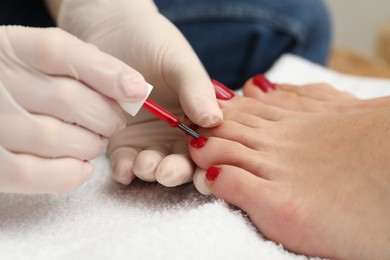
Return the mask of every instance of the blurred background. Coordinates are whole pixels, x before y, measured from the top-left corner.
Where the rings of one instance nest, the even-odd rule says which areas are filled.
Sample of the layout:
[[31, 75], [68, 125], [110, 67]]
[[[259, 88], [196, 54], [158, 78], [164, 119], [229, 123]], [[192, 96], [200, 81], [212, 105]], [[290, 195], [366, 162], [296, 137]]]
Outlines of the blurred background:
[[375, 50], [375, 43], [377, 31], [380, 26], [385, 23], [390, 24], [390, 0], [343, 0], [324, 0], [327, 2], [333, 16], [335, 43], [338, 45], [345, 45], [357, 48], [370, 54], [374, 54]]
[[334, 39], [334, 45], [333, 52], [329, 61], [330, 67], [341, 72], [365, 76], [382, 77], [390, 78], [390, 0], [355, 0], [351, 1], [335, 0], [325, 0], [330, 10], [333, 19]]

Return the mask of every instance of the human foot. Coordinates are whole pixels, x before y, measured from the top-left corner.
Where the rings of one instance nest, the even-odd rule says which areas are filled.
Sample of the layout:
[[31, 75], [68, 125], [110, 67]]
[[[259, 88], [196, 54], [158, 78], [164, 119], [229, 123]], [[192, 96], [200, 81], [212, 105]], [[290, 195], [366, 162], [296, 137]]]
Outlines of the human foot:
[[192, 140], [189, 147], [191, 156], [200, 169], [208, 169], [206, 174], [208, 186], [215, 195], [240, 208], [246, 212], [256, 226], [267, 238], [282, 244], [288, 249], [298, 253], [331, 258], [350, 259], [388, 259], [390, 255], [390, 179], [388, 155], [390, 151], [390, 142], [388, 138], [390, 122], [389, 111], [381, 110], [351, 113], [305, 113], [291, 112], [243, 97], [236, 97], [228, 101], [219, 101], [224, 113], [225, 120], [223, 124], [213, 129], [199, 129], [201, 134], [208, 137], [207, 142], [200, 143]]
[[262, 75], [257, 75], [246, 82], [243, 88], [244, 96], [250, 97], [260, 101], [266, 104], [273, 105], [290, 110], [306, 112], [348, 112], [379, 109], [390, 108], [389, 98], [379, 98], [367, 100], [360, 100], [354, 97], [350, 94], [346, 92], [341, 92], [335, 89], [331, 86], [327, 84], [310, 84], [299, 87], [294, 85], [282, 84], [277, 85], [270, 82], [267, 78]]

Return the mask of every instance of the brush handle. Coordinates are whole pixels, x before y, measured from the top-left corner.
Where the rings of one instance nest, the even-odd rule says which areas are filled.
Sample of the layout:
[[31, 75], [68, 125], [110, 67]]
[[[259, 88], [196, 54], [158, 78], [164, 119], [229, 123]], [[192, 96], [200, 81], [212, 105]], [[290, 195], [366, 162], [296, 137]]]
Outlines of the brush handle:
[[166, 122], [171, 126], [174, 127], [178, 127], [180, 123], [180, 122], [179, 118], [170, 112], [163, 108], [159, 105], [155, 103], [151, 100], [147, 98], [144, 103], [143, 106], [144, 108], [162, 120]]

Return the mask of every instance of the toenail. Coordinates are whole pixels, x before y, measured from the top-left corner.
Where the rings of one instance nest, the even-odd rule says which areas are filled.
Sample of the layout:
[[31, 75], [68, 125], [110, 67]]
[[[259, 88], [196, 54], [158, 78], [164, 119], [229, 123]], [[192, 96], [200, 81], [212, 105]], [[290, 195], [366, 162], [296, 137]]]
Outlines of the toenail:
[[190, 143], [191, 145], [192, 146], [196, 148], [202, 148], [207, 143], [208, 139], [206, 137], [202, 136], [201, 136], [197, 139], [192, 139]]
[[214, 86], [215, 91], [216, 95], [216, 98], [220, 100], [229, 100], [235, 96], [235, 93], [230, 89], [226, 86], [218, 81], [214, 80], [211, 80]]
[[276, 85], [270, 82], [264, 75], [260, 74], [259, 74], [254, 77], [253, 76], [252, 83], [255, 85], [259, 87], [262, 91], [266, 93], [271, 90], [271, 91], [276, 90]]
[[221, 169], [222, 168], [213, 166], [209, 168], [208, 167], [206, 174], [206, 179], [209, 181], [215, 181], [219, 174], [220, 174]]

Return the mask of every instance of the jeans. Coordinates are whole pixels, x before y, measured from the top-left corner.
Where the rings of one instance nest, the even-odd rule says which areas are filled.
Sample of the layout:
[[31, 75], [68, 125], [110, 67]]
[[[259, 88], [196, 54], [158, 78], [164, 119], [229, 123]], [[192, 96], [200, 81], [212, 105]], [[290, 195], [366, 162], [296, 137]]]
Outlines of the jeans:
[[[173, 22], [186, 37], [200, 58], [211, 78], [217, 79], [233, 89], [240, 87], [250, 77], [256, 74], [266, 72], [283, 53], [292, 53], [322, 65], [326, 62], [331, 39], [331, 26], [327, 9], [322, 0], [155, 0], [160, 12]], [[0, 0], [0, 25], [13, 24], [44, 27], [54, 26], [42, 0]]]
[[160, 12], [176, 25], [189, 41], [205, 67], [211, 78], [218, 80], [234, 89], [241, 87], [245, 81], [253, 75], [266, 72], [283, 53], [292, 53], [319, 64], [325, 64], [328, 55], [331, 41], [331, 25], [328, 11], [322, 0], [155, 0]]
[[56, 26], [48, 11], [45, 5], [45, 0], [0, 0], [0, 25], [21, 25], [33, 27], [51, 27]]

